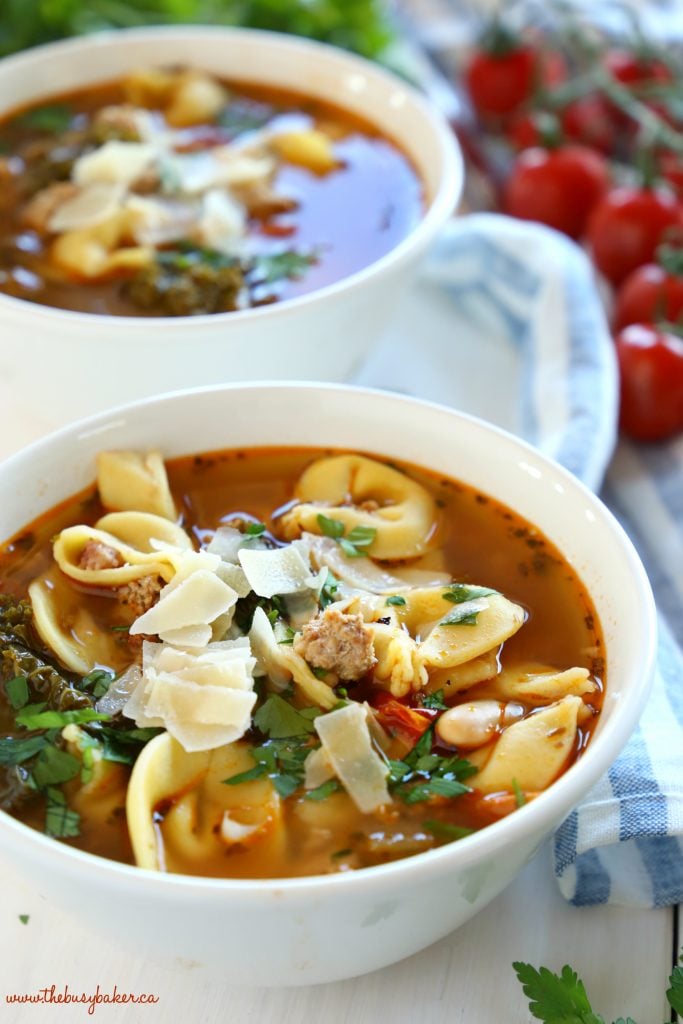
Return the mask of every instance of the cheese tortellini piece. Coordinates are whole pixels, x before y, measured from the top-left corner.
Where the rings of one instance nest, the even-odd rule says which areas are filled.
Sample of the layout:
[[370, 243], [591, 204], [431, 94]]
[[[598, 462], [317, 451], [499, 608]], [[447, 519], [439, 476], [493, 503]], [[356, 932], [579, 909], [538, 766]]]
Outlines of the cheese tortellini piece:
[[[264, 845], [272, 856], [282, 855], [285, 838], [279, 797], [268, 777], [228, 786], [224, 780], [254, 768], [254, 763], [246, 743], [234, 742], [211, 751], [189, 753], [167, 733], [162, 733], [147, 744], [136, 761], [129, 783], [126, 804], [127, 823], [136, 862], [141, 867], [153, 870], [174, 870], [174, 854], [183, 864], [194, 863], [200, 872], [205, 873], [207, 866], [225, 855], [226, 847]], [[162, 824], [154, 820], [160, 808], [164, 808]], [[163, 836], [163, 849], [157, 838], [157, 828]]]
[[286, 539], [295, 539], [303, 531], [318, 534], [322, 532], [318, 517], [321, 513], [343, 524], [347, 535], [355, 528], [360, 527], [376, 531], [366, 552], [373, 558], [382, 560], [411, 559], [421, 555], [434, 545], [438, 522], [437, 508], [433, 497], [417, 482], [391, 466], [361, 455], [340, 455], [319, 459], [307, 468], [296, 483], [295, 495], [299, 503], [282, 517], [281, 524]]
[[102, 451], [97, 458], [97, 483], [102, 504], [113, 511], [133, 511], [150, 513], [174, 521], [176, 513], [162, 456], [158, 451], [139, 452], [133, 451]]

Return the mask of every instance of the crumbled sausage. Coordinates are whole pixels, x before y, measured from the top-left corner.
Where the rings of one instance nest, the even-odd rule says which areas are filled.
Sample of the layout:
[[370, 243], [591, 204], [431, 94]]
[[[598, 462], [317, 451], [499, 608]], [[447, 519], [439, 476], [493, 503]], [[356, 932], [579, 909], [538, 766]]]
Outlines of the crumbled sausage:
[[334, 672], [343, 680], [358, 680], [371, 669], [376, 662], [371, 631], [365, 625], [361, 615], [348, 615], [330, 606], [306, 624], [301, 634], [295, 641], [294, 648], [312, 667]]
[[35, 194], [22, 211], [21, 218], [24, 225], [38, 232], [44, 233], [48, 231], [48, 225], [55, 211], [68, 200], [72, 199], [78, 192], [78, 187], [71, 182], [59, 181], [49, 185]]
[[110, 546], [98, 541], [89, 541], [83, 549], [80, 555], [78, 563], [79, 568], [92, 571], [97, 571], [121, 567], [124, 563], [120, 553]]
[[276, 215], [288, 213], [298, 208], [299, 203], [296, 199], [279, 194], [266, 182], [251, 182], [247, 184], [235, 186], [233, 191], [237, 199], [245, 205], [250, 216], [257, 220], [265, 220]]
[[144, 576], [118, 588], [118, 598], [121, 604], [129, 608], [136, 619], [153, 606], [156, 602], [160, 592], [164, 585], [163, 579], [158, 576]]

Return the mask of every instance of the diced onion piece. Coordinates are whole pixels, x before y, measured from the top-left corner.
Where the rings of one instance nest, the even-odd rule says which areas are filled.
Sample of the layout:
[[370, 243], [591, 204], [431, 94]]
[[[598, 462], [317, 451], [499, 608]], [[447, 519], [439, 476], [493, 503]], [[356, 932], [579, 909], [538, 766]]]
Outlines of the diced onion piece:
[[83, 188], [72, 198], [60, 204], [50, 218], [47, 225], [50, 232], [58, 233], [91, 226], [106, 220], [118, 210], [125, 193], [125, 188], [120, 183], [93, 183]]
[[152, 513], [175, 521], [176, 513], [169, 487], [163, 459], [158, 451], [141, 452], [131, 451], [103, 451], [97, 454], [97, 482], [101, 501], [106, 508], [118, 511], [129, 510]]
[[140, 666], [134, 663], [120, 676], [113, 681], [106, 692], [96, 703], [96, 710], [101, 713], [113, 715], [120, 713], [130, 698], [132, 693], [141, 682], [142, 674]]
[[123, 185], [129, 185], [139, 178], [156, 156], [155, 146], [147, 143], [129, 142], [110, 140], [95, 150], [80, 157], [75, 161], [72, 176], [77, 185], [86, 185], [96, 183], [117, 183]]
[[290, 545], [282, 548], [261, 551], [242, 548], [238, 553], [238, 557], [252, 590], [259, 596], [269, 598], [277, 595], [298, 593], [315, 586], [319, 580], [312, 574], [309, 567], [297, 549]]
[[367, 721], [367, 710], [363, 705], [352, 702], [343, 707], [315, 719], [314, 726], [319, 736], [327, 757], [347, 792], [362, 813], [370, 813], [379, 807], [391, 802], [387, 786], [388, 767], [373, 749]]

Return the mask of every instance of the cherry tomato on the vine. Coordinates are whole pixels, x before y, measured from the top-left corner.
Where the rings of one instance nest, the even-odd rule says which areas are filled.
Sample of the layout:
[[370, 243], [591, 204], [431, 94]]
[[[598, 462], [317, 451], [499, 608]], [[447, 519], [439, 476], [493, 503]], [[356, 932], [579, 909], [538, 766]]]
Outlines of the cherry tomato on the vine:
[[653, 260], [657, 247], [670, 236], [672, 241], [683, 226], [683, 218], [677, 199], [671, 191], [661, 188], [647, 188], [619, 187], [608, 192], [592, 211], [588, 224], [588, 238], [596, 265], [607, 279], [617, 286], [632, 271]]
[[614, 314], [615, 329], [619, 329], [635, 323], [647, 323], [662, 320], [669, 322], [679, 322], [683, 314], [683, 275], [672, 273], [657, 263], [647, 263], [634, 271], [625, 279], [617, 295]]
[[540, 221], [575, 238], [582, 236], [589, 214], [609, 186], [609, 172], [605, 160], [597, 153], [585, 147], [571, 145], [548, 151], [538, 148], [524, 151], [516, 160], [504, 190], [503, 205], [505, 212], [522, 219]]
[[475, 50], [465, 71], [465, 82], [473, 105], [478, 115], [483, 119], [505, 120], [529, 102], [538, 86], [556, 86], [566, 78], [567, 66], [563, 56], [558, 52], [546, 50], [536, 50], [532, 45], [505, 35], [493, 33], [488, 46], [485, 41], [481, 47]]
[[614, 151], [617, 140], [618, 127], [611, 106], [601, 94], [591, 93], [572, 101], [565, 106], [560, 114], [561, 127], [566, 138], [596, 149], [608, 156]]
[[626, 86], [640, 85], [647, 83], [667, 83], [673, 81], [673, 75], [671, 70], [664, 61], [648, 54], [640, 54], [636, 51], [620, 49], [609, 49], [603, 57], [603, 63], [605, 67], [617, 81]]
[[620, 429], [634, 440], [649, 442], [663, 440], [683, 430], [683, 339], [648, 324], [633, 324], [623, 329], [616, 337], [616, 348], [620, 371]]

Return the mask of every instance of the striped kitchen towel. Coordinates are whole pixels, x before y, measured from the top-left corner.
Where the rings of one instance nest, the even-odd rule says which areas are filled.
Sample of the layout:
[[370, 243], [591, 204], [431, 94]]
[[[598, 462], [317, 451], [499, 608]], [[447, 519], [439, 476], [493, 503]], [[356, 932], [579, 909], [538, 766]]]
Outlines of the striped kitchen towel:
[[616, 372], [613, 347], [589, 262], [577, 245], [550, 229], [491, 214], [475, 214], [452, 222], [429, 255], [415, 289], [400, 313], [400, 322], [369, 357], [356, 381], [446, 403], [479, 415], [519, 434], [568, 468], [594, 490], [603, 486], [602, 497], [621, 521], [644, 560], [660, 611], [659, 665], [653, 693], [637, 731], [614, 766], [560, 828], [555, 837], [555, 870], [563, 896], [576, 905], [615, 903], [634, 906], [661, 906], [683, 901], [683, 511], [683, 437], [664, 445], [638, 446], [622, 442], [613, 456], [616, 433]]

